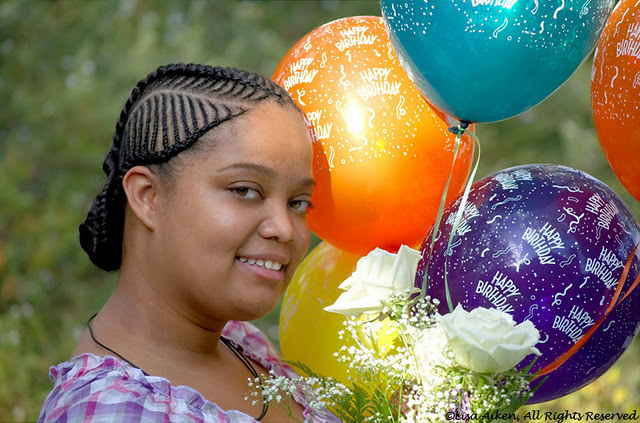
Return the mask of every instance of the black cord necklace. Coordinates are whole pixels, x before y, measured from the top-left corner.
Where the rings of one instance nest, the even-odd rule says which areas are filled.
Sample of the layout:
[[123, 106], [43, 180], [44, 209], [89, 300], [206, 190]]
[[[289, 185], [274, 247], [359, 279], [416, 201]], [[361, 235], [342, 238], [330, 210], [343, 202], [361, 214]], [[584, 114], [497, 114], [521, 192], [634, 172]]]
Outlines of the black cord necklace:
[[97, 313], [91, 316], [87, 322], [87, 327], [89, 331], [91, 339], [98, 345], [108, 351], [112, 353], [123, 361], [127, 363], [133, 367], [141, 370], [145, 376], [150, 376], [145, 371], [135, 364], [118, 353], [114, 350], [108, 347], [97, 340], [94, 334], [91, 326], [91, 322], [97, 315]]
[[[225, 337], [221, 336], [220, 340], [224, 343], [243, 364], [247, 368], [254, 378], [256, 380], [262, 385], [259, 375], [251, 363], [242, 352], [238, 349]], [[86, 324], [91, 338], [97, 345], [112, 353], [119, 358], [133, 367], [141, 370], [145, 376], [149, 376], [149, 374], [129, 360], [112, 349], [103, 344], [96, 339], [91, 326], [91, 321], [96, 317], [98, 313], [96, 313], [89, 318]], [[255, 420], [260, 421], [266, 414], [268, 410], [268, 401], [264, 397], [262, 412]]]

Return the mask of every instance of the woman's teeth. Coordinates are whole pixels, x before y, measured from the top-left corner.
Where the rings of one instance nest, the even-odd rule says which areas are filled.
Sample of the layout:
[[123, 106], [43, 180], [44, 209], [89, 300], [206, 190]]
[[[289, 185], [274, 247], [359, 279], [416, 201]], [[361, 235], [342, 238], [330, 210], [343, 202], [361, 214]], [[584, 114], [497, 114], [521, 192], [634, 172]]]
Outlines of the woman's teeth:
[[253, 265], [266, 268], [272, 270], [277, 271], [281, 269], [283, 265], [280, 263], [269, 260], [255, 259], [249, 259], [242, 257], [238, 257], [238, 260], [244, 263], [248, 263]]

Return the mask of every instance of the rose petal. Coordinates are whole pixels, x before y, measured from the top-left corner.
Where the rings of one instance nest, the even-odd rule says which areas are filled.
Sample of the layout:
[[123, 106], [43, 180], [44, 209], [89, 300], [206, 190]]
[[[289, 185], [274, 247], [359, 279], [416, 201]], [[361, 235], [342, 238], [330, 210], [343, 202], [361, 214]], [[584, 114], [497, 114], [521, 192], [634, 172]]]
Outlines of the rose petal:
[[366, 256], [358, 260], [355, 272], [338, 286], [345, 291], [332, 306], [325, 307], [326, 311], [358, 316], [366, 312], [381, 312], [381, 302], [388, 297], [397, 293], [403, 293], [408, 290], [415, 292], [414, 282], [418, 263], [421, 257], [420, 252], [403, 245], [399, 250], [398, 254], [393, 254], [379, 248], [374, 249]]
[[477, 372], [502, 372], [512, 369], [528, 355], [541, 353], [534, 346], [540, 339], [539, 331], [535, 327], [532, 322], [528, 321], [516, 325], [511, 315], [495, 309], [476, 308], [470, 312], [465, 311], [459, 303], [452, 312], [439, 318], [439, 322], [446, 334], [452, 351], [457, 362], [462, 366]]

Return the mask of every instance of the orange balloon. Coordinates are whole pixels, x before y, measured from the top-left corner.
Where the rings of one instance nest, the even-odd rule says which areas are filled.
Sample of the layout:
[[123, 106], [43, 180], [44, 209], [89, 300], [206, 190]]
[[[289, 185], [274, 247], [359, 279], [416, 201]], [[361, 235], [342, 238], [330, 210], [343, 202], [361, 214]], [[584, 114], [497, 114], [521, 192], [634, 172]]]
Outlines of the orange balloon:
[[[364, 255], [377, 246], [395, 252], [402, 244], [418, 245], [434, 222], [446, 182], [452, 170], [455, 136], [446, 129], [457, 125], [458, 121], [431, 107], [412, 83], [395, 56], [381, 17], [361, 16], [340, 19], [326, 24], [307, 34], [283, 57], [272, 78], [287, 90], [302, 109], [314, 144], [314, 174], [317, 185], [312, 201], [315, 207], [307, 214], [310, 229], [322, 239], [343, 250]], [[447, 202], [460, 193], [469, 175], [473, 152], [473, 142], [466, 134], [462, 138], [447, 197]]]
[[597, 134], [606, 157], [612, 169], [622, 184], [634, 198], [640, 201], [640, 163], [637, 159], [640, 155], [640, 5], [637, 0], [622, 0], [616, 7], [606, 23], [595, 52], [592, 72], [591, 91], [592, 111]]

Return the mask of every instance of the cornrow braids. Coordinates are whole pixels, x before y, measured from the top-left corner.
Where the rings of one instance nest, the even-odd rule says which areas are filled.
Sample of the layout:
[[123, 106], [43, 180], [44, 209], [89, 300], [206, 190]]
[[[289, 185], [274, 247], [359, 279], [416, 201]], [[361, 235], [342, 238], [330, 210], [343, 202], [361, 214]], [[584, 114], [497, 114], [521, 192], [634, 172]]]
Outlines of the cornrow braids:
[[244, 113], [257, 103], [267, 99], [273, 100], [284, 107], [300, 110], [283, 88], [263, 76], [239, 69], [192, 64], [169, 64], [159, 68], [140, 81], [132, 91], [120, 114], [113, 138], [113, 143], [103, 163], [103, 169], [108, 178], [103, 189], [94, 200], [85, 221], [79, 227], [80, 244], [95, 265], [106, 271], [119, 270], [121, 263], [126, 199], [122, 185], [122, 180], [127, 171], [136, 165], [148, 165], [165, 163], [181, 152], [188, 149], [209, 130]]

